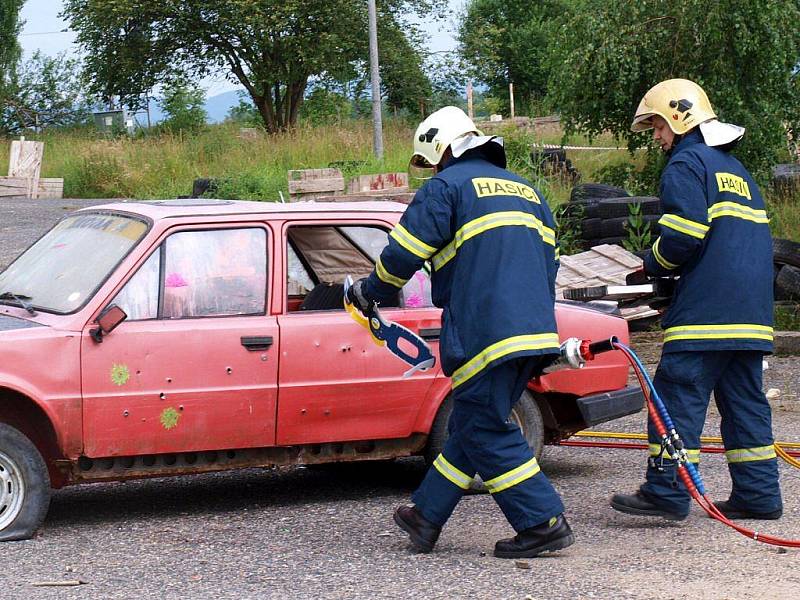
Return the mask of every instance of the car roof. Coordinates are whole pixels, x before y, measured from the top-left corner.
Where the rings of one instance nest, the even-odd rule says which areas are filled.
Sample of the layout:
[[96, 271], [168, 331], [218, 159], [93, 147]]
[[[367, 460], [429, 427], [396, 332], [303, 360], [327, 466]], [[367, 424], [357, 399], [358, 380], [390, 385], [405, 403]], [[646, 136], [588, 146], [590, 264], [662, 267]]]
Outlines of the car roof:
[[323, 213], [327, 214], [350, 213], [403, 213], [407, 207], [405, 204], [393, 201], [325, 202], [305, 201], [288, 203], [194, 198], [185, 199], [155, 200], [128, 200], [83, 208], [77, 212], [116, 211], [138, 214], [156, 220], [181, 217], [238, 215], [259, 215]]

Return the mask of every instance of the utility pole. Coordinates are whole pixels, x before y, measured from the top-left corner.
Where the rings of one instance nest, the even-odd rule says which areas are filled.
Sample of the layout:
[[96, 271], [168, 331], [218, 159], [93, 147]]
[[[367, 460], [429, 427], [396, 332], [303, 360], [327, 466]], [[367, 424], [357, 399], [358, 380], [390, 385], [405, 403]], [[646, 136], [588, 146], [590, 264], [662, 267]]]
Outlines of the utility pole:
[[510, 109], [510, 118], [513, 120], [515, 117], [514, 93], [513, 90], [513, 83], [509, 83], [509, 87]]
[[473, 89], [472, 82], [470, 79], [467, 84], [466, 93], [467, 93], [467, 97], [468, 115], [470, 119], [474, 119], [473, 108]]
[[373, 125], [373, 143], [374, 153], [377, 159], [382, 160], [383, 156], [382, 120], [381, 109], [380, 81], [377, 36], [377, 21], [376, 0], [367, 0], [368, 4], [369, 18], [369, 38], [372, 99]]

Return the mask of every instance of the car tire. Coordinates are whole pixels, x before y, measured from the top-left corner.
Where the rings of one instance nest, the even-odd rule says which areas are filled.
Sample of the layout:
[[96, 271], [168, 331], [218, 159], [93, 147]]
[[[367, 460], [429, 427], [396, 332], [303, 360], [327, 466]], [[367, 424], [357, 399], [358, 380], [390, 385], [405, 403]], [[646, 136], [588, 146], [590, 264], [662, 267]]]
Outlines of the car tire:
[[[600, 234], [595, 238], [605, 238], [621, 236], [624, 237], [628, 234], [627, 224], [629, 221], [630, 216], [623, 216], [608, 219], [600, 220]], [[644, 214], [642, 217], [644, 221], [650, 223], [650, 229], [651, 233], [656, 233], [656, 224], [660, 217], [657, 215]]]
[[800, 267], [800, 243], [785, 239], [773, 238], [773, 261], [778, 264]]
[[620, 197], [618, 198], [606, 198], [599, 201], [598, 214], [601, 218], [608, 219], [618, 217], [626, 217], [630, 215], [630, 205], [635, 204], [640, 204], [642, 215], [660, 215], [661, 211], [660, 200], [655, 197]]
[[599, 218], [586, 218], [581, 223], [581, 234], [583, 239], [588, 240], [603, 237], [601, 230], [603, 221]]
[[0, 482], [3, 486], [0, 490], [0, 541], [24, 540], [32, 537], [43, 521], [48, 510], [51, 494], [49, 474], [45, 462], [37, 448], [26, 436], [16, 429], [4, 423], [0, 423]]
[[570, 201], [573, 202], [581, 200], [592, 199], [630, 197], [629, 192], [622, 188], [605, 184], [597, 183], [584, 183], [573, 187], [570, 194]]
[[585, 244], [585, 248], [588, 249], [592, 248], [596, 246], [605, 245], [615, 245], [619, 246], [624, 247], [622, 242], [625, 238], [621, 236], [616, 236], [612, 237], [601, 238], [592, 240], [586, 240]]
[[782, 301], [800, 300], [800, 268], [790, 265], [784, 265], [779, 271], [774, 283], [775, 289], [775, 299]]
[[[544, 426], [541, 412], [537, 403], [530, 391], [525, 389], [512, 410], [509, 420], [519, 425], [527, 442], [533, 451], [535, 457], [540, 460], [543, 453], [544, 443]], [[442, 452], [448, 437], [447, 425], [453, 408], [452, 396], [448, 395], [442, 403], [432, 425], [424, 454], [426, 464], [430, 467], [438, 455]], [[478, 474], [471, 483], [468, 492], [473, 493], [483, 493], [488, 491]]]

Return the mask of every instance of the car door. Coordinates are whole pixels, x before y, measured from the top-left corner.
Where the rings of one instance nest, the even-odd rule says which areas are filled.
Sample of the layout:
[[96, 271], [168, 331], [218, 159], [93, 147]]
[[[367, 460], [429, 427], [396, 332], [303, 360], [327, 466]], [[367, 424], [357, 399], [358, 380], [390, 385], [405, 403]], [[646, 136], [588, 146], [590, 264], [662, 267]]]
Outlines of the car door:
[[238, 227], [192, 228], [171, 231], [111, 301], [125, 310], [129, 317], [99, 343], [90, 336], [91, 322], [82, 336], [82, 364], [84, 452], [89, 457], [133, 455], [271, 446], [275, 442], [278, 330], [276, 318], [267, 314], [268, 231], [262, 226], [243, 225]]
[[[387, 244], [388, 228], [386, 224], [321, 222], [311, 223], [294, 222], [284, 233], [288, 272], [284, 313], [278, 317], [281, 333], [281, 354], [277, 441], [279, 445], [408, 437], [438, 368], [402, 378], [409, 365], [374, 343], [369, 333], [353, 321], [343, 308], [341, 284], [347, 274], [358, 277], [370, 274], [379, 251]], [[438, 355], [438, 332], [441, 311], [430, 305], [427, 274], [414, 278], [399, 307], [382, 309], [382, 314], [413, 331], [426, 333]]]

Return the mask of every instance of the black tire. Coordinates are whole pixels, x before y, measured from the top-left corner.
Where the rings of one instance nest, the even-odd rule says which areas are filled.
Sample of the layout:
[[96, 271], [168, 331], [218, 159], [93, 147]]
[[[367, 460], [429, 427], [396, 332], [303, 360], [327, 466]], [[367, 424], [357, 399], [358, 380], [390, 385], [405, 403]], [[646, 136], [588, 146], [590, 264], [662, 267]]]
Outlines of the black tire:
[[622, 241], [626, 238], [619, 236], [609, 237], [592, 240], [587, 240], [585, 246], [587, 249], [592, 248], [596, 246], [607, 244], [613, 245], [617, 245], [623, 247]]
[[[513, 409], [509, 420], [520, 425], [523, 435], [531, 448], [537, 460], [541, 461], [544, 447], [544, 425], [539, 407], [530, 391], [525, 389]], [[447, 425], [453, 408], [452, 396], [448, 395], [442, 403], [432, 425], [424, 453], [425, 462], [430, 467], [443, 449], [448, 437]], [[475, 477], [470, 487], [471, 492], [483, 492], [487, 491], [479, 476]]]
[[779, 164], [774, 167], [773, 172], [772, 184], [774, 189], [780, 193], [794, 193], [800, 190], [800, 164]]
[[51, 493], [49, 476], [46, 464], [35, 445], [18, 430], [4, 423], [0, 423], [0, 480], [2, 484], [0, 491], [0, 541], [7, 541], [28, 539], [33, 536], [45, 518], [49, 505]]
[[[600, 238], [605, 237], [627, 236], [628, 233], [627, 224], [630, 218], [626, 216], [624, 217], [617, 217], [609, 219], [599, 219], [600, 223], [600, 234], [594, 237]], [[650, 231], [655, 234], [656, 230], [656, 224], [660, 217], [657, 215], [642, 215], [643, 220], [650, 223]]]
[[599, 218], [588, 218], [581, 221], [581, 234], [583, 239], [588, 240], [604, 237], [601, 231], [603, 220]]
[[784, 265], [779, 271], [775, 281], [775, 300], [800, 300], [800, 268], [790, 265]]
[[561, 217], [585, 219], [584, 218], [598, 218], [598, 201], [595, 199], [588, 199], [559, 205], [557, 210]]
[[800, 243], [785, 239], [773, 238], [773, 261], [778, 264], [800, 267]]
[[660, 200], [655, 197], [622, 197], [620, 198], [607, 198], [600, 200], [598, 208], [598, 215], [602, 218], [606, 219], [618, 217], [624, 217], [630, 215], [630, 210], [629, 206], [632, 204], [640, 204], [642, 215], [660, 215], [661, 211]]
[[570, 196], [570, 201], [607, 198], [629, 197], [630, 193], [625, 189], [614, 186], [598, 183], [583, 183], [573, 187]]

